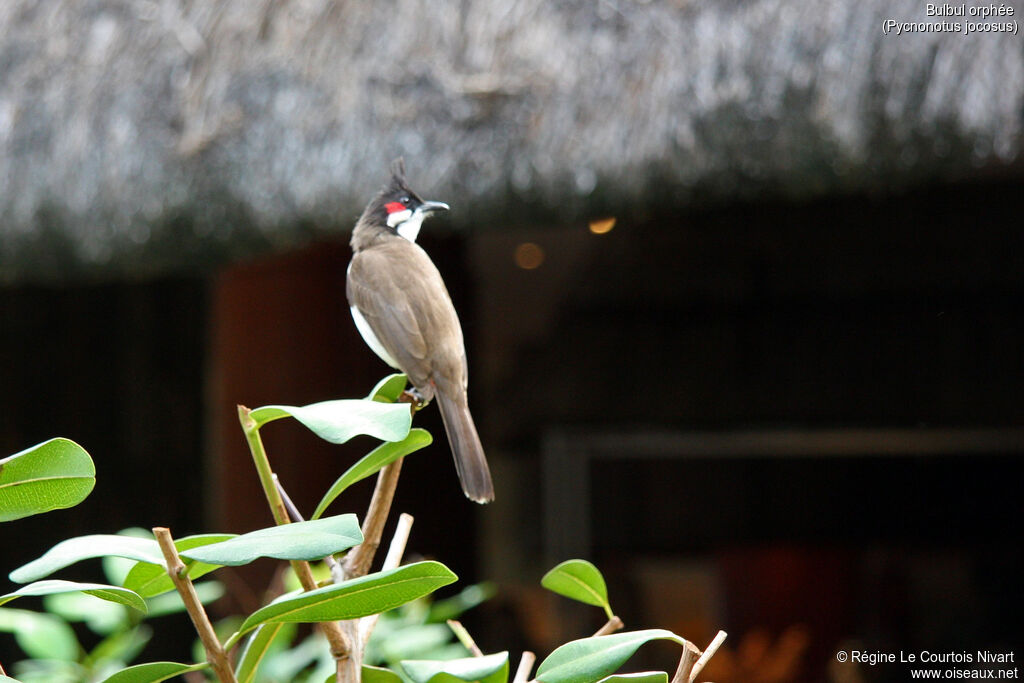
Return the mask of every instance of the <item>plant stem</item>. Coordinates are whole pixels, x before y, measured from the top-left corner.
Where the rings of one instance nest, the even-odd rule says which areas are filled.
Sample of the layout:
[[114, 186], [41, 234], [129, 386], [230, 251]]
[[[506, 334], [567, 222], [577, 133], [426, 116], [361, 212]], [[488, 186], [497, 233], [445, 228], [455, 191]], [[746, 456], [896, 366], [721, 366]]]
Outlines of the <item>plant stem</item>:
[[688, 641], [683, 641], [683, 651], [676, 671], [672, 679], [671, 683], [687, 683], [692, 680], [692, 674], [694, 663], [700, 651], [693, 644]]
[[291, 521], [296, 522], [303, 522], [304, 518], [281, 484], [277, 474], [273, 472], [272, 477], [275, 487], [280, 496]]
[[399, 517], [393, 537], [382, 565], [382, 570], [397, 569], [401, 564], [410, 535], [414, 517], [406, 513], [401, 513]]
[[[272, 475], [276, 489], [281, 497], [290, 518], [292, 522], [301, 522], [305, 520], [283, 487], [276, 473]], [[333, 582], [338, 583], [344, 581], [344, 575], [341, 567], [333, 555], [328, 555], [323, 560], [330, 570]]]
[[[399, 567], [407, 544], [414, 518], [410, 514], [402, 513], [399, 518], [388, 552], [383, 563], [382, 570], [394, 569]], [[359, 619], [359, 642], [365, 647], [380, 615], [375, 614]]]
[[182, 598], [206, 652], [210, 664], [221, 683], [236, 683], [236, 679], [226, 652], [221, 644], [188, 576], [186, 568], [178, 554], [169, 530], [163, 527], [157, 527], [152, 530], [163, 553], [167, 567], [167, 572]]
[[536, 657], [534, 653], [529, 651], [523, 651], [518, 668], [513, 679], [513, 683], [527, 683], [534, 663], [535, 663]]
[[[238, 405], [238, 412], [241, 425], [250, 449], [259, 478], [276, 524], [280, 525], [290, 523], [286, 507], [275, 483], [275, 478], [260, 435], [257, 423], [252, 419], [250, 410], [244, 406]], [[350, 660], [356, 648], [351, 647], [352, 642], [344, 633], [337, 622], [321, 622], [320, 627], [329, 642], [331, 654], [338, 661], [339, 683], [356, 683], [359, 679], [359, 668], [356, 669], [356, 677], [348, 679], [340, 677], [342, 662]], [[317, 586], [308, 561], [292, 561], [291, 565], [305, 591], [314, 590]]]
[[619, 630], [624, 626], [623, 621], [617, 616], [613, 615], [598, 631], [594, 633], [594, 637], [607, 635]]
[[345, 574], [348, 579], [363, 576], [368, 572], [380, 542], [385, 524], [387, 520], [404, 458], [400, 458], [380, 469], [376, 484], [362, 529], [364, 541], [349, 553], [344, 564]]
[[688, 683], [693, 683], [700, 672], [726, 639], [727, 635], [725, 631], [719, 630], [715, 637], [700, 656], [694, 665], [688, 679]]
[[475, 657], [482, 657], [483, 653], [467, 630], [458, 620], [450, 619], [446, 622], [462, 645]]
[[274, 476], [260, 434], [258, 425], [251, 417], [251, 411], [244, 406], [238, 405], [238, 412], [241, 425], [249, 446], [259, 478], [276, 524], [280, 525], [289, 523], [287, 510], [274, 482]]

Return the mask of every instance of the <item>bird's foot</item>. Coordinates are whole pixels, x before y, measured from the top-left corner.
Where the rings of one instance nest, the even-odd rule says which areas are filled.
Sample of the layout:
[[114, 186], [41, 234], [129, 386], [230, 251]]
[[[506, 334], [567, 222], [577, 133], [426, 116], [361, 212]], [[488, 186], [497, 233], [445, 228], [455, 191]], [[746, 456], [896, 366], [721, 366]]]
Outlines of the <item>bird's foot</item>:
[[426, 399], [421, 392], [414, 387], [407, 389], [399, 396], [398, 401], [403, 402], [410, 403], [411, 409], [413, 413], [417, 412], [429, 404], [429, 399]]

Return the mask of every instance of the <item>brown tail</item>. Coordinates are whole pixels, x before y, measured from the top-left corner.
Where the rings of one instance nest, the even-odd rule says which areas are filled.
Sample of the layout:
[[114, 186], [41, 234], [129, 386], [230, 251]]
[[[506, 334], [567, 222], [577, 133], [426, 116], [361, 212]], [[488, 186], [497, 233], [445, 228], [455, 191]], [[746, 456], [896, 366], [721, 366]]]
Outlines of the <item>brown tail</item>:
[[481, 443], [468, 407], [466, 394], [460, 391], [458, 396], [446, 396], [439, 391], [435, 396], [438, 403], [454, 458], [457, 471], [464, 493], [470, 499], [479, 503], [488, 503], [494, 499], [494, 491], [489, 469]]

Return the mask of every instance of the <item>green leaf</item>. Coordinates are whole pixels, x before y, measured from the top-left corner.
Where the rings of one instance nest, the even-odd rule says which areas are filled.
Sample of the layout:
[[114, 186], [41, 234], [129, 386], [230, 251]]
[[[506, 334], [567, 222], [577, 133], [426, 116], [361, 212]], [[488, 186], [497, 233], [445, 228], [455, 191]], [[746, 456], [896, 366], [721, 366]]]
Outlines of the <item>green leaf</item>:
[[316, 560], [352, 547], [362, 542], [363, 538], [355, 514], [345, 514], [326, 518], [276, 526], [255, 531], [220, 542], [182, 551], [181, 556], [215, 565], [236, 566], [246, 564], [260, 557], [268, 557], [284, 560]]
[[[365, 665], [362, 668], [362, 683], [403, 683], [403, 679], [399, 675], [387, 668]], [[334, 675], [328, 679], [328, 683], [337, 679]]]
[[405, 390], [407, 383], [407, 378], [405, 374], [397, 373], [388, 376], [381, 380], [373, 389], [366, 398], [375, 401], [389, 403], [395, 403]]
[[408, 435], [401, 441], [385, 442], [373, 450], [354, 464], [338, 479], [333, 484], [320, 502], [311, 518], [318, 519], [332, 502], [345, 490], [354, 483], [372, 475], [388, 464], [428, 445], [432, 442], [432, 436], [424, 429], [416, 428], [410, 430]]
[[252, 683], [255, 679], [257, 670], [277, 636], [285, 629], [286, 623], [273, 623], [260, 626], [248, 640], [240, 657], [236, 670], [236, 676], [238, 683]]
[[95, 485], [95, 467], [89, 455], [81, 446], [70, 440], [62, 438], [55, 438], [0, 460], [0, 523], [54, 510], [75, 506], [87, 497]]
[[292, 416], [324, 440], [338, 444], [344, 443], [356, 435], [365, 434], [387, 441], [397, 441], [405, 438], [411, 428], [412, 418], [408, 404], [391, 404], [368, 400], [347, 399], [326, 401], [301, 407], [282, 405], [264, 406], [251, 411], [250, 416], [260, 428], [269, 421]]
[[[176, 589], [164, 566], [145, 562], [136, 562], [128, 572], [122, 583], [127, 588], [146, 598], [153, 597]], [[237, 537], [233, 534], [206, 534], [182, 538], [175, 541], [175, 547], [180, 552], [228, 540]], [[203, 576], [218, 568], [220, 565], [205, 563], [183, 557], [189, 578], [194, 580]]]
[[572, 559], [561, 563], [549, 571], [542, 579], [542, 586], [563, 596], [588, 604], [603, 607], [608, 617], [612, 619], [613, 613], [609, 603], [605, 581], [600, 571], [590, 562], [578, 559]]
[[0, 632], [13, 632], [20, 648], [30, 657], [36, 659], [48, 659], [75, 662], [81, 649], [73, 630], [64, 620], [52, 615], [17, 609], [0, 608]]
[[[101, 561], [102, 568], [108, 584], [124, 586], [124, 581], [131, 568], [137, 563], [133, 560], [115, 556], [104, 556]], [[154, 536], [151, 531], [138, 527], [128, 527], [118, 531], [117, 535], [153, 540]]]
[[172, 662], [154, 662], [134, 666], [124, 669], [107, 678], [103, 683], [157, 683], [185, 673], [206, 669], [209, 665], [205, 662], [191, 665]]
[[298, 594], [287, 595], [258, 610], [246, 619], [238, 633], [242, 634], [264, 623], [289, 622], [320, 622], [352, 619], [383, 612], [426, 595], [457, 580], [456, 575], [443, 565], [433, 561], [424, 561], [369, 575], [341, 583]]
[[686, 641], [670, 631], [659, 629], [651, 629], [582, 639], [570, 642], [556, 649], [538, 667], [536, 679], [544, 683], [593, 683], [611, 674], [633, 655], [640, 646], [652, 640], [662, 639], [677, 642], [685, 647]]
[[109, 666], [109, 670], [124, 668], [141, 653], [152, 637], [152, 630], [146, 625], [139, 625], [128, 629], [116, 632], [106, 637], [91, 650], [85, 663], [90, 666], [102, 665]]
[[410, 679], [415, 683], [449, 683], [478, 681], [482, 683], [506, 683], [509, 671], [508, 651], [481, 657], [471, 657], [446, 661], [426, 660], [412, 660], [402, 661], [400, 665]]
[[134, 615], [127, 614], [124, 606], [116, 603], [107, 601], [82, 592], [70, 592], [47, 595], [43, 597], [43, 611], [60, 617], [69, 623], [82, 622], [96, 634], [107, 635], [125, 627]]
[[22, 587], [16, 591], [0, 596], [0, 606], [18, 597], [51, 595], [60, 593], [77, 592], [83, 592], [104, 600], [125, 605], [144, 613], [147, 611], [144, 600], [134, 592], [120, 587], [91, 583], [81, 583], [59, 580], [46, 580], [35, 582]]
[[468, 586], [456, 595], [440, 600], [434, 601], [429, 607], [425, 621], [431, 623], [444, 623], [451, 619], [456, 619], [467, 611], [494, 597], [497, 592], [496, 586], [490, 582], [483, 582]]
[[26, 583], [40, 579], [62, 568], [86, 559], [109, 556], [115, 556], [157, 564], [163, 564], [163, 556], [155, 540], [116, 535], [99, 534], [73, 538], [60, 542], [39, 558], [11, 572], [9, 578], [16, 583]]
[[[390, 619], [382, 619], [373, 631], [368, 652], [372, 652], [371, 660], [393, 663], [403, 660], [422, 659], [443, 659], [464, 657], [469, 654], [461, 644], [452, 644], [452, 629], [446, 624], [414, 624], [406, 622], [398, 624], [390, 623]], [[436, 654], [452, 645], [459, 650], [454, 657], [441, 657]]]
[[9, 676], [0, 675], [0, 683], [20, 683], [20, 682], [13, 678], [7, 677]]
[[598, 683], [668, 683], [669, 679], [667, 672], [650, 671], [644, 672], [612, 675], [604, 678]]

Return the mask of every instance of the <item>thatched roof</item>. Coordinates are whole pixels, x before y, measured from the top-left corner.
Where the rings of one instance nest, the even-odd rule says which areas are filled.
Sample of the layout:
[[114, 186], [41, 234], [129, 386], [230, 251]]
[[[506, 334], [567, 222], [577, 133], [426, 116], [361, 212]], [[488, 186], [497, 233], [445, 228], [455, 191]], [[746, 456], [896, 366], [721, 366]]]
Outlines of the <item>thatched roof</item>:
[[[4, 0], [0, 13], [0, 280], [103, 268], [147, 272], [185, 267], [349, 227], [395, 155], [404, 154], [413, 185], [454, 205], [450, 226], [484, 230], [502, 208], [503, 224], [630, 210], [653, 200], [663, 206], [763, 193], [800, 196], [968, 176], [992, 167], [1019, 174], [1024, 121], [1024, 48], [1015, 34], [883, 33], [884, 20], [931, 21], [919, 0], [678, 0], [652, 3], [646, 0], [460, 2], [293, 0], [198, 2], [127, 0]], [[1014, 16], [1000, 19], [1021, 22], [1024, 8], [1017, 0]]]

